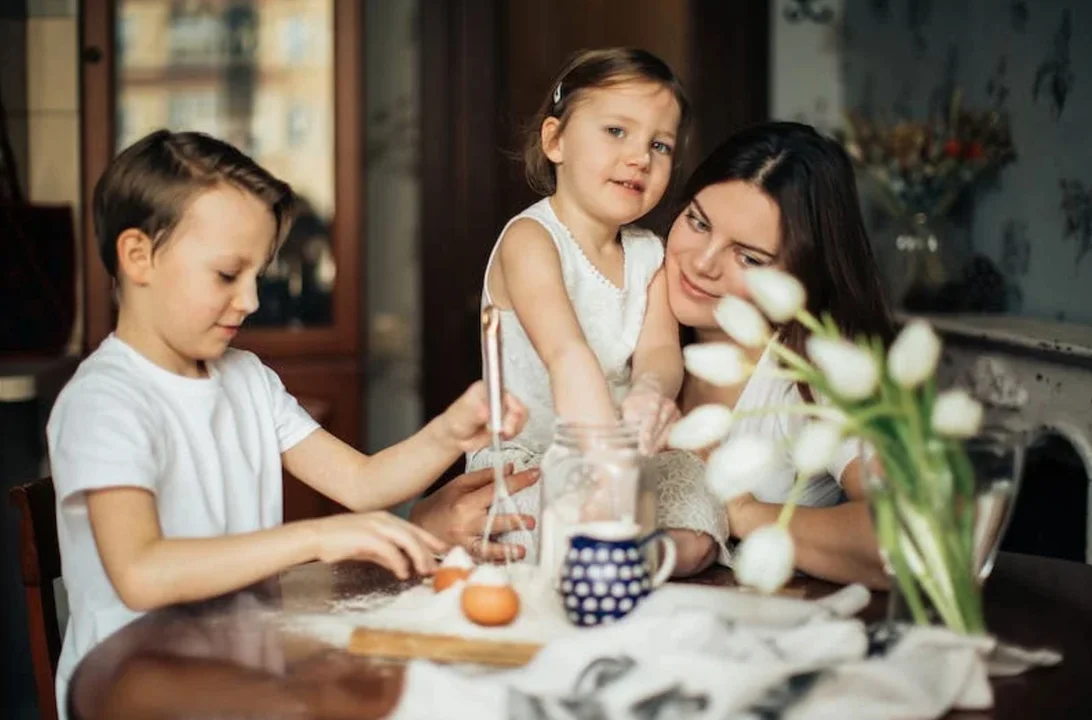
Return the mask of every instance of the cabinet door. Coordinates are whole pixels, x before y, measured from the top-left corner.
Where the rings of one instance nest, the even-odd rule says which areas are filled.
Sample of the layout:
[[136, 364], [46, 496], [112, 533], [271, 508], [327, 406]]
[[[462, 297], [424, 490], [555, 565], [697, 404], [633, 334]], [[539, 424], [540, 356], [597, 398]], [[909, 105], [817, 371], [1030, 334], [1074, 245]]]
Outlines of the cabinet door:
[[84, 0], [82, 13], [84, 104], [85, 310], [88, 346], [94, 348], [114, 325], [110, 281], [100, 263], [93, 232], [89, 199], [95, 183], [111, 157], [135, 140], [158, 128], [203, 131], [235, 144], [294, 187], [301, 199], [301, 212], [281, 252], [267, 270], [259, 289], [261, 307], [248, 321], [236, 343], [271, 359], [355, 354], [359, 349], [358, 261], [362, 222], [362, 123], [360, 118], [362, 58], [362, 9], [357, 0]]

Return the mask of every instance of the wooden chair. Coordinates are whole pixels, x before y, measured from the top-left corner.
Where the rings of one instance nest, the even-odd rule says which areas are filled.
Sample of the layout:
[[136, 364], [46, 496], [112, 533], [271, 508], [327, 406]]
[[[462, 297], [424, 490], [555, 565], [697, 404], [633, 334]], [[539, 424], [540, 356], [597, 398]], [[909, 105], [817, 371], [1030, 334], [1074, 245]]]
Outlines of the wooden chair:
[[31, 654], [39, 705], [39, 716], [44, 720], [56, 720], [55, 675], [61, 648], [61, 634], [58, 625], [53, 581], [62, 575], [56, 521], [55, 496], [52, 479], [48, 477], [9, 490], [10, 502], [19, 509], [19, 551], [22, 579], [25, 587]]

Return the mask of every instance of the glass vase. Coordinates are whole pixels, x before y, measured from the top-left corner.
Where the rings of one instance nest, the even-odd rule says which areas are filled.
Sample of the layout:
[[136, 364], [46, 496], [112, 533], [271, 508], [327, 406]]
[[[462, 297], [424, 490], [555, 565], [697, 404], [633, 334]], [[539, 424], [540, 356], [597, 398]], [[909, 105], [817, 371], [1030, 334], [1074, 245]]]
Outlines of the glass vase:
[[943, 310], [951, 303], [945, 294], [955, 276], [961, 270], [959, 258], [955, 256], [954, 243], [950, 242], [950, 228], [946, 220], [919, 211], [893, 218], [885, 234], [890, 240], [884, 252], [885, 275], [889, 286], [889, 294], [892, 306], [899, 309], [916, 312], [929, 312]]
[[986, 632], [982, 606], [982, 586], [991, 572], [1018, 495], [1026, 444], [1022, 433], [1005, 428], [990, 427], [960, 443], [906, 451], [903, 456], [919, 455], [920, 461], [911, 464], [917, 474], [908, 492], [906, 482], [894, 482], [884, 468], [889, 459], [874, 457], [865, 463], [865, 484], [885, 570], [891, 580], [886, 619], [898, 623], [943, 625], [960, 634], [981, 634]]

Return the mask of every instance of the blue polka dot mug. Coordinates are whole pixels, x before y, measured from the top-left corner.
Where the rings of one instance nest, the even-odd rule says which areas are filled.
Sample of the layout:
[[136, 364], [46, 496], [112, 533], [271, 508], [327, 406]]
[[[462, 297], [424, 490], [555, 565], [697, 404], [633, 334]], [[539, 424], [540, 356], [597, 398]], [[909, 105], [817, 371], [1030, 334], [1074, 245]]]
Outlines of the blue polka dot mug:
[[[644, 536], [639, 536], [639, 528], [635, 523], [612, 521], [583, 524], [574, 529], [562, 563], [559, 588], [565, 612], [574, 625], [589, 626], [610, 623], [621, 619], [634, 609], [640, 601], [665, 582], [674, 568], [676, 551], [673, 541], [659, 530]], [[645, 549], [650, 542], [662, 543], [662, 560], [654, 576]]]

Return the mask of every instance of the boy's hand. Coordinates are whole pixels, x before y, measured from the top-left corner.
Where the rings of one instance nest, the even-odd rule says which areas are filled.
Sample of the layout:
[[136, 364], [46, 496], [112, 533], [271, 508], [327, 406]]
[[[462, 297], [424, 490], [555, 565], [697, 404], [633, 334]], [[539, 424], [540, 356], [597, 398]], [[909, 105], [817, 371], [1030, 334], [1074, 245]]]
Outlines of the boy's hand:
[[346, 560], [361, 560], [373, 562], [389, 569], [400, 579], [407, 579], [412, 572], [424, 575], [433, 573], [437, 566], [436, 555], [447, 551], [448, 545], [421, 528], [386, 512], [344, 513], [315, 520], [318, 560], [330, 563]]
[[[489, 412], [486, 388], [483, 381], [477, 381], [438, 418], [438, 430], [441, 442], [453, 446], [461, 452], [473, 451], [487, 446], [491, 440], [488, 426]], [[515, 436], [522, 428], [527, 418], [527, 411], [519, 400], [505, 392], [503, 407], [504, 413], [501, 436], [508, 438]]]
[[621, 405], [622, 420], [637, 425], [639, 430], [638, 442], [640, 454], [651, 455], [665, 448], [670, 426], [679, 419], [680, 413], [674, 400], [663, 395], [661, 384], [655, 375], [645, 374], [636, 380]]

